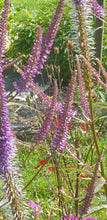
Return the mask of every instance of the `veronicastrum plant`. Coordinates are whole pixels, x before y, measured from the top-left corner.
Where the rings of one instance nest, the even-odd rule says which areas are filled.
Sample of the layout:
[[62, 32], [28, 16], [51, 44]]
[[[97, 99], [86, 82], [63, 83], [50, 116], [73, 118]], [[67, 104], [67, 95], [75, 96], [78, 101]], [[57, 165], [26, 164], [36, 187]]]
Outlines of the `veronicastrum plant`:
[[[104, 165], [102, 158], [104, 157], [104, 146], [99, 147], [98, 135], [96, 133], [96, 119], [94, 112], [92, 92], [93, 84], [96, 79], [101, 86], [107, 91], [107, 73], [102, 65], [100, 60], [96, 59], [101, 69], [102, 75], [99, 75], [93, 65], [94, 55], [91, 50], [90, 40], [88, 40], [88, 35], [91, 39], [90, 33], [87, 29], [87, 18], [92, 16], [93, 14], [104, 21], [105, 10], [94, 0], [73, 0], [74, 10], [76, 15], [77, 37], [77, 41], [80, 54], [73, 57], [75, 63], [72, 67], [69, 59], [72, 52], [74, 43], [69, 40], [67, 42], [68, 57], [71, 79], [68, 85], [64, 101], [60, 103], [57, 102], [58, 89], [56, 80], [54, 83], [53, 92], [53, 96], [50, 97], [40, 90], [37, 84], [35, 84], [34, 79], [37, 74], [41, 74], [41, 70], [49, 55], [59, 26], [65, 4], [65, 0], [59, 0], [56, 11], [44, 37], [40, 25], [36, 25], [36, 33], [33, 46], [27, 63], [22, 70], [16, 64], [17, 61], [23, 57], [23, 55], [14, 60], [10, 64], [5, 64], [4, 62], [9, 8], [10, 0], [4, 0], [4, 7], [1, 14], [0, 21], [0, 171], [1, 179], [4, 184], [4, 195], [0, 201], [6, 198], [6, 202], [0, 206], [2, 207], [7, 205], [11, 208], [13, 219], [20, 220], [29, 218], [28, 208], [25, 204], [27, 200], [26, 196], [23, 192], [34, 179], [37, 174], [31, 179], [24, 188], [22, 182], [20, 181], [21, 177], [18, 173], [17, 149], [13, 132], [9, 120], [7, 102], [7, 100], [2, 71], [13, 65], [21, 75], [20, 79], [14, 83], [14, 87], [17, 94], [27, 90], [34, 90], [42, 101], [48, 108], [48, 111], [40, 128], [32, 140], [32, 146], [26, 160], [23, 165], [25, 164], [32, 152], [34, 152], [37, 145], [43, 143], [46, 139], [48, 146], [47, 159], [41, 161], [35, 168], [40, 167], [40, 171], [47, 164], [49, 160], [52, 160], [54, 167], [48, 167], [56, 171], [58, 207], [59, 209], [59, 219], [74, 220], [95, 220], [97, 218], [87, 217], [93, 199], [95, 194], [96, 186], [98, 182], [98, 177], [103, 178], [104, 190], [105, 195], [107, 199], [107, 192], [106, 175]], [[80, 185], [79, 180], [82, 168], [89, 173], [90, 170], [90, 182], [87, 191], [82, 200], [79, 198], [80, 194], [79, 189]], [[70, 157], [75, 162], [75, 166], [71, 166], [75, 174], [75, 184], [73, 185], [70, 179], [70, 175], [67, 169], [66, 157]], [[29, 205], [33, 210], [36, 220], [36, 216], [43, 216], [43, 210], [41, 206], [33, 201], [29, 199]], [[80, 103], [81, 115], [77, 113], [75, 105], [75, 91], [78, 86], [80, 93]], [[88, 143], [88, 148], [87, 155], [81, 151], [81, 139], [83, 144], [86, 140], [86, 137], [91, 144]], [[70, 194], [68, 204], [64, 195], [64, 182], [67, 182]], [[82, 131], [89, 133], [89, 136], [83, 136], [83, 140], [79, 136], [79, 131], [77, 123], [81, 124]], [[96, 162], [91, 161], [92, 163], [90, 168], [90, 152], [97, 154]], [[72, 120], [74, 124], [74, 129], [71, 133], [71, 124]], [[73, 209], [69, 206], [72, 200], [74, 201]], [[102, 125], [100, 125], [99, 130], [101, 129]]]

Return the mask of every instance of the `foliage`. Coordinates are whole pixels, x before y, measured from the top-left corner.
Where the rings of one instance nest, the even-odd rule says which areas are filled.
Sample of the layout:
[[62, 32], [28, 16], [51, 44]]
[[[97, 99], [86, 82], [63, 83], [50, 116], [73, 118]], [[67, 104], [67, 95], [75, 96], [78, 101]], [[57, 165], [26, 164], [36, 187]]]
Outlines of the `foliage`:
[[[23, 65], [27, 60], [29, 55], [32, 47], [35, 33], [36, 32], [35, 27], [36, 24], [41, 25], [44, 34], [46, 32], [53, 15], [53, 11], [56, 8], [57, 2], [53, 1], [49, 2], [43, 2], [41, 3], [37, 1], [36, 3], [35, 10], [33, 9], [34, 3], [30, 4], [30, 8], [29, 9], [28, 3], [24, 2], [19, 4], [17, 1], [11, 4], [9, 18], [8, 28], [7, 49], [7, 56], [12, 58], [16, 58], [18, 56], [25, 53], [25, 57], [23, 61]], [[48, 59], [48, 64], [53, 63], [54, 59], [54, 47], [58, 47], [60, 52], [58, 57], [57, 58], [57, 65], [60, 65], [61, 73], [63, 79], [64, 85], [68, 85], [67, 84], [70, 78], [69, 77], [69, 69], [65, 67], [68, 65], [66, 46], [66, 37], [72, 37], [71, 29], [73, 28], [72, 23], [68, 22], [71, 20], [71, 13], [73, 13], [73, 11], [71, 11], [71, 2], [67, 0], [64, 10], [62, 19], [60, 25], [51, 53], [50, 57]], [[102, 62], [106, 69], [107, 41], [106, 43], [107, 39], [106, 27], [104, 30], [103, 58]], [[21, 66], [22, 66], [21, 60], [20, 62]], [[53, 9], [52, 11], [51, 9], [52, 7]]]
[[[105, 214], [107, 194], [106, 174], [107, 170], [106, 163], [107, 156], [106, 141], [107, 136], [105, 130], [107, 126], [106, 114], [107, 106], [106, 96], [107, 86], [107, 73], [99, 60], [97, 60], [102, 70], [99, 76], [91, 61], [91, 50], [88, 37], [88, 22], [86, 18], [90, 15], [91, 6], [91, 2], [88, 4], [81, 1], [73, 1], [75, 7], [74, 12], [76, 15], [78, 42], [78, 54], [74, 48], [74, 43], [66, 37], [66, 42], [64, 42], [66, 32], [69, 36], [71, 23], [68, 23], [69, 14], [62, 18], [62, 22], [56, 40], [54, 50], [49, 58], [48, 63], [45, 67], [50, 82], [50, 86], [53, 91], [52, 96], [49, 96], [42, 91], [34, 81], [34, 76], [39, 73], [41, 63], [44, 64], [50, 52], [61, 17], [64, 5], [64, 0], [60, 0], [54, 17], [42, 42], [42, 30], [40, 26], [37, 26], [37, 33], [33, 44], [33, 40], [35, 33], [35, 20], [26, 9], [20, 8], [14, 8], [12, 5], [8, 24], [9, 0], [6, 0], [0, 21], [0, 84], [0, 167], [0, 182], [1, 194], [0, 207], [1, 207], [0, 214], [4, 219], [10, 217], [18, 220], [31, 219], [44, 219], [61, 220], [65, 218], [71, 220], [75, 218], [79, 220], [86, 219], [96, 219], [100, 220], [104, 218]], [[31, 90], [26, 99], [26, 104], [29, 109], [34, 111], [35, 115], [33, 119], [37, 130], [33, 136], [30, 142], [17, 142], [18, 153], [16, 157], [14, 137], [9, 120], [8, 107], [12, 105], [16, 106], [15, 115], [24, 105], [15, 103], [14, 97], [26, 90]], [[2, 72], [13, 65], [21, 76], [18, 82], [14, 83], [14, 93], [6, 94]], [[15, 64], [24, 56], [21, 56], [7, 64], [3, 63], [4, 59], [6, 41], [7, 39], [7, 55], [12, 54], [13, 58], [24, 53], [26, 56], [24, 67], [21, 68]], [[62, 84], [62, 75], [61, 66], [63, 70], [69, 68], [70, 81], [63, 93]], [[44, 11], [44, 23], [38, 15], [39, 24], [44, 27], [43, 31], [45, 34], [45, 26], [49, 19]], [[37, 105], [37, 101], [34, 96], [35, 92], [42, 103]], [[7, 23], [9, 34], [6, 39], [7, 30]], [[32, 49], [30, 54], [30, 47], [32, 41]], [[63, 76], [64, 80], [68, 76], [66, 71], [66, 77]], [[66, 61], [69, 63], [66, 68]], [[4, 210], [8, 205], [8, 210]], [[88, 214], [92, 217], [87, 218]], [[68, 7], [64, 9], [68, 11]], [[58, 81], [57, 85], [56, 74]], [[59, 38], [61, 43], [59, 45]]]
[[[8, 28], [7, 49], [7, 56], [12, 58], [16, 58], [18, 56], [22, 54], [25, 54], [24, 64], [28, 58], [29, 55], [32, 47], [35, 33], [36, 32], [35, 27], [36, 24], [41, 25], [44, 35], [46, 32], [49, 24], [53, 16], [53, 11], [56, 7], [56, 2], [52, 2], [47, 4], [42, 4], [38, 11], [36, 10], [34, 15], [31, 10], [25, 9], [23, 4], [14, 6], [16, 5], [12, 3], [11, 4], [9, 18]], [[66, 37], [70, 35], [70, 33], [71, 25], [69, 21], [70, 17], [70, 9], [71, 7], [68, 1], [65, 6], [62, 19], [60, 25], [53, 47], [59, 47], [60, 53], [58, 57], [57, 58], [57, 65], [60, 65], [62, 76], [64, 80], [65, 84], [67, 84], [69, 79], [69, 69], [65, 67], [68, 65], [66, 49]], [[50, 56], [48, 60], [49, 63], [52, 63], [54, 59], [54, 50], [53, 48]], [[52, 7], [53, 9], [52, 11], [51, 9]]]

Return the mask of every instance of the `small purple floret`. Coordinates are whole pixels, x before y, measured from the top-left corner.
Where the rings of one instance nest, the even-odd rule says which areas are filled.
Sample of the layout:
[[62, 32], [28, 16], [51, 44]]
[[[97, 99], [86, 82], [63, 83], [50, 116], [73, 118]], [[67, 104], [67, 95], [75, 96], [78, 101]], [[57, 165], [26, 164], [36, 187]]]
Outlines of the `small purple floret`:
[[28, 204], [30, 204], [28, 205], [34, 209], [33, 212], [33, 213], [38, 215], [43, 214], [43, 210], [42, 210], [41, 206], [38, 205], [33, 202], [35, 201], [29, 200]]

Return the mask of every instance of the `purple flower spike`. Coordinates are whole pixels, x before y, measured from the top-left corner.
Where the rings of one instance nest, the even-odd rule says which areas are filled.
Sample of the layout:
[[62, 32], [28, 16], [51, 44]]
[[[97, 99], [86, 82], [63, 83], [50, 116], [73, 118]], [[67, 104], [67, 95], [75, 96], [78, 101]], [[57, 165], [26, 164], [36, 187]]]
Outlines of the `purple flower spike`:
[[80, 95], [81, 101], [81, 105], [84, 111], [86, 116], [88, 116], [89, 119], [90, 117], [90, 111], [87, 98], [86, 95], [85, 87], [82, 75], [82, 72], [80, 67], [80, 63], [78, 57], [79, 56], [76, 56], [77, 62], [78, 77], [79, 83]]
[[29, 89], [31, 82], [33, 82], [33, 77], [34, 79], [35, 75], [37, 72], [40, 56], [41, 47], [42, 39], [42, 30], [40, 26], [38, 25], [36, 26], [37, 30], [37, 31], [34, 42], [30, 56], [26, 66], [25, 65], [24, 70], [22, 74], [20, 75], [22, 75], [18, 81], [18, 82], [14, 84], [14, 87], [18, 90], [22, 90], [20, 91], [27, 89]]
[[33, 202], [35, 201], [29, 200], [29, 202], [28, 202], [31, 208], [32, 206], [33, 210], [34, 208], [33, 213], [38, 215], [43, 214], [43, 210], [42, 210], [41, 206], [38, 205]]
[[34, 140], [36, 143], [42, 143], [46, 136], [50, 128], [53, 118], [55, 110], [56, 105], [57, 93], [57, 84], [55, 80], [54, 87], [54, 91], [53, 96], [49, 110], [45, 119], [39, 131], [37, 132], [35, 137]]
[[4, 80], [1, 78], [3, 77], [1, 73], [0, 74], [0, 176], [1, 174], [3, 178], [4, 176], [4, 180], [6, 188], [6, 196], [10, 204], [13, 216], [15, 216], [14, 220], [15, 219], [25, 220], [24, 219], [24, 217], [22, 201], [20, 197], [19, 188], [16, 183], [16, 178], [15, 180], [14, 175], [16, 175], [15, 162], [16, 151], [17, 151], [16, 147], [14, 134], [12, 132], [11, 126], [9, 122], [8, 112], [6, 96], [4, 84]]
[[[81, 207], [80, 208], [79, 212], [81, 219], [83, 215], [87, 214], [91, 205], [92, 199], [94, 195], [94, 191], [95, 189], [96, 183], [98, 176], [99, 168], [102, 156], [103, 150], [103, 148], [99, 154], [95, 167], [94, 171], [93, 176], [90, 183], [88, 188], [87, 193], [83, 201], [83, 203]], [[91, 220], [91, 218], [88, 218], [88, 220]]]
[[[33, 83], [32, 82], [31, 86], [34, 91], [35, 91], [39, 98], [44, 104], [48, 105], [49, 108], [51, 104], [51, 98], [48, 96], [41, 90], [40, 89], [37, 84]], [[57, 102], [56, 105], [56, 109], [54, 109], [58, 112], [62, 112], [62, 105]]]
[[103, 7], [100, 6], [96, 0], [90, 0], [92, 12], [96, 17], [104, 19], [105, 15], [105, 9], [104, 11]]
[[7, 64], [5, 64], [2, 66], [3, 70], [3, 71], [11, 67], [11, 66], [15, 66], [13, 65], [18, 62], [21, 58], [26, 57], [24, 55], [20, 55], [20, 56], [16, 58], [16, 59], [12, 61]]
[[62, 112], [60, 116], [60, 124], [58, 128], [57, 127], [56, 135], [51, 144], [50, 145], [50, 149], [54, 151], [56, 147], [58, 151], [62, 151], [65, 147], [66, 146], [68, 146], [67, 139], [68, 127], [70, 120], [70, 119], [72, 116], [72, 106], [74, 95], [76, 83], [76, 71], [74, 71], [74, 73], [73, 77], [71, 77], [70, 83], [69, 83], [65, 99]]
[[[42, 39], [42, 30], [41, 26], [37, 25], [36, 27], [37, 31], [37, 34], [36, 34], [34, 42], [30, 56], [26, 66], [25, 65], [24, 70], [25, 76], [26, 76], [28, 77], [30, 73], [32, 77], [34, 77], [37, 71], [38, 61], [39, 63], [40, 54]], [[32, 71], [32, 75], [31, 73]]]
[[46, 61], [48, 57], [48, 56], [50, 53], [54, 40], [57, 33], [60, 22], [62, 16], [63, 8], [64, 10], [65, 0], [59, 0], [59, 2], [55, 13], [51, 23], [45, 36], [41, 46], [41, 54], [39, 68], [41, 68], [42, 70], [43, 66], [43, 65]]
[[3, 77], [1, 73], [0, 76], [0, 175], [4, 175], [6, 178], [6, 174], [8, 173], [12, 173], [13, 169], [12, 162], [15, 156], [16, 149], [15, 145], [14, 136], [12, 132], [12, 130], [9, 121], [8, 112], [6, 96], [5, 92], [4, 81], [2, 78]]
[[[87, 68], [88, 66], [91, 71], [89, 72], [94, 76], [95, 76], [101, 86], [107, 91], [107, 84], [102, 81], [104, 80], [102, 80], [100, 75], [99, 74], [96, 70], [96, 69], [91, 66], [90, 62], [88, 62], [88, 60], [82, 55], [79, 56], [82, 57], [82, 58], [87, 66]], [[104, 72], [104, 68], [103, 70], [103, 73], [104, 77], [107, 77]]]
[[29, 89], [30, 86], [33, 81], [33, 77], [34, 78], [36, 74], [40, 73], [38, 69], [39, 68], [43, 68], [43, 65], [46, 61], [51, 50], [55, 37], [57, 33], [60, 22], [62, 15], [63, 9], [65, 4], [65, 0], [59, 0], [59, 2], [54, 16], [46, 34], [42, 43], [42, 30], [40, 26], [38, 25], [36, 26], [37, 30], [37, 32], [32, 50], [27, 64], [24, 68], [24, 71], [21, 71], [21, 76], [17, 83], [14, 83], [14, 86], [17, 91], [20, 92], [26, 89]]

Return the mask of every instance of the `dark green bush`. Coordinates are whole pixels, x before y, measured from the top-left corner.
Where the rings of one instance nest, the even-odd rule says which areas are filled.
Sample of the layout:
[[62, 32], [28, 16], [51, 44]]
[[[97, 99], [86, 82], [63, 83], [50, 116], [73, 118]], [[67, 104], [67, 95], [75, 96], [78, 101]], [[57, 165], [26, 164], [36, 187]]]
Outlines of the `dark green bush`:
[[[30, 52], [32, 47], [36, 31], [35, 26], [36, 24], [41, 25], [41, 26], [43, 30], [43, 34], [45, 34], [47, 30], [52, 18], [57, 5], [56, 2], [52, 2], [48, 3], [48, 8], [46, 4], [41, 5], [40, 9], [38, 10], [33, 10], [31, 16], [31, 9], [30, 12], [26, 9], [24, 9], [24, 5], [22, 3], [20, 6], [11, 4], [9, 16], [8, 34], [7, 45], [7, 56], [12, 58], [16, 58], [18, 56], [22, 54], [25, 54], [25, 59], [24, 59], [22, 64], [24, 64], [28, 58]], [[58, 54], [56, 65], [60, 65], [61, 73], [61, 77], [62, 77], [65, 84], [67, 84], [69, 79], [70, 75], [68, 64], [66, 48], [67, 48], [66, 43], [66, 37], [69, 36], [71, 40], [71, 31], [72, 25], [70, 21], [70, 11], [71, 3], [67, 2], [65, 6], [62, 19], [59, 28], [57, 35], [55, 39], [53, 47], [50, 55], [47, 61], [48, 65], [49, 64], [54, 62], [55, 53], [54, 55], [54, 47], [59, 47], [59, 52], [60, 50], [59, 56]], [[103, 64], [106, 68], [107, 67], [107, 63], [106, 59], [107, 55], [107, 33], [105, 30], [104, 34], [103, 57]], [[2, 0], [0, 4], [0, 8], [1, 8], [3, 4], [3, 0]]]
[[[8, 36], [7, 43], [7, 56], [12, 58], [16, 58], [18, 56], [22, 54], [25, 54], [26, 58], [25, 58], [24, 62], [27, 60], [32, 47], [36, 31], [35, 26], [36, 24], [41, 25], [41, 26], [43, 30], [43, 34], [45, 34], [47, 30], [53, 16], [54, 12], [56, 8], [56, 5], [52, 4], [51, 3], [49, 8], [47, 8], [43, 5], [38, 12], [36, 10], [35, 14], [36, 15], [32, 17], [28, 11], [24, 9], [23, 8], [22, 6], [18, 7], [14, 7], [12, 3], [11, 5], [11, 10], [9, 14]], [[60, 52], [57, 59], [57, 65], [60, 65], [61, 70], [61, 74], [65, 81], [67, 80], [70, 74], [69, 73], [69, 72], [66, 49], [66, 36], [69, 36], [70, 32], [70, 25], [71, 27], [69, 20], [69, 7], [70, 6], [66, 5], [64, 11], [62, 19], [60, 25], [53, 47], [59, 47]], [[51, 53], [47, 62], [49, 63], [53, 63], [54, 57], [54, 49], [52, 49]]]

